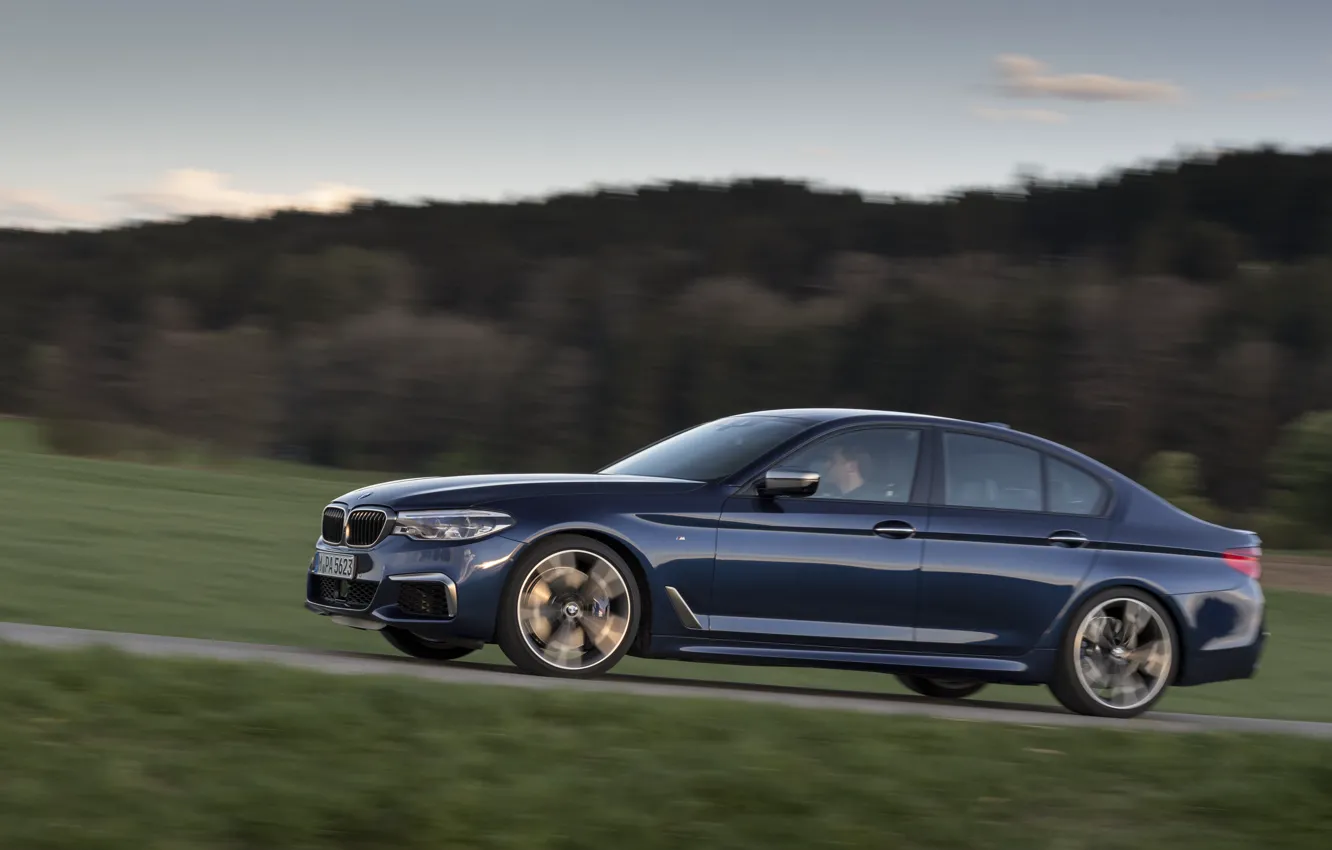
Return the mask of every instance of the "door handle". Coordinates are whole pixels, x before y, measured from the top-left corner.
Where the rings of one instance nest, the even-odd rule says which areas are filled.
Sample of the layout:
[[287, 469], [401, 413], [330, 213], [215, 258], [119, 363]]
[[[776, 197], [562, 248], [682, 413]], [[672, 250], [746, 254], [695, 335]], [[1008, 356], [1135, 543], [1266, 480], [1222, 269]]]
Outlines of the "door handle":
[[1089, 539], [1085, 536], [1075, 531], [1059, 531], [1050, 535], [1047, 539], [1048, 544], [1058, 546], [1069, 548], [1080, 548], [1085, 546], [1089, 543]]
[[895, 520], [879, 522], [873, 528], [874, 534], [893, 539], [906, 539], [915, 535], [916, 529], [907, 522]]

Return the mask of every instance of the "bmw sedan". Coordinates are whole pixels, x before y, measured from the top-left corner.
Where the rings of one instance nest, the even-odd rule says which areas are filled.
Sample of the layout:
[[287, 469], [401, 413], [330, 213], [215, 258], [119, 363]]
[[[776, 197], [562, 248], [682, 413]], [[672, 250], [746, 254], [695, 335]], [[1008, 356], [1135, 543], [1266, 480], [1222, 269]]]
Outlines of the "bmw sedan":
[[493, 642], [524, 672], [581, 678], [606, 673], [625, 655], [712, 662], [824, 667], [891, 672], [917, 694], [962, 699], [991, 683], [1046, 684], [1065, 707], [1083, 714], [1128, 718], [1148, 710], [1171, 685], [1190, 686], [1254, 676], [1266, 634], [1258, 536], [1198, 520], [1104, 465], [1061, 445], [999, 425], [878, 411], [803, 409], [759, 412], [722, 418], [672, 435], [593, 474], [472, 475], [391, 481], [348, 493], [327, 506], [307, 577], [306, 608], [348, 627], [376, 630], [404, 654], [451, 661]]

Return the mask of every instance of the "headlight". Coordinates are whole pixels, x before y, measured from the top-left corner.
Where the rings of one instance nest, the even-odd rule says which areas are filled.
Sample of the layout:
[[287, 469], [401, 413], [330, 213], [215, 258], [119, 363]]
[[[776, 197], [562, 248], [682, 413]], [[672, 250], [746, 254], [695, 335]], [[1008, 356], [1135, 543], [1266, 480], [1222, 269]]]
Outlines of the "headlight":
[[435, 541], [475, 540], [501, 531], [515, 525], [515, 520], [507, 514], [477, 510], [436, 510], [398, 513], [393, 533], [405, 535], [415, 540]]

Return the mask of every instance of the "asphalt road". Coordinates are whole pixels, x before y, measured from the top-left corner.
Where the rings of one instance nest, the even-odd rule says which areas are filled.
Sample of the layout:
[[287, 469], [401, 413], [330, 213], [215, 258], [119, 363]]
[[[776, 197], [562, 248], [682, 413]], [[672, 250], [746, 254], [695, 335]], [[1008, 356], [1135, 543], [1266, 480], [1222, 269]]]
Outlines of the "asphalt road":
[[965, 722], [993, 722], [1046, 727], [1095, 727], [1167, 732], [1233, 732], [1279, 734], [1332, 739], [1332, 723], [1325, 723], [1153, 712], [1129, 721], [1084, 717], [1045, 707], [981, 701], [947, 702], [914, 697], [613, 674], [595, 680], [573, 681], [519, 674], [509, 667], [463, 662], [444, 664], [382, 655], [78, 629], [0, 622], [0, 641], [52, 649], [107, 646], [135, 655], [268, 663], [345, 675], [398, 675], [448, 683], [625, 693], [659, 697], [721, 699], [827, 710], [842, 710], [887, 715], [923, 715]]

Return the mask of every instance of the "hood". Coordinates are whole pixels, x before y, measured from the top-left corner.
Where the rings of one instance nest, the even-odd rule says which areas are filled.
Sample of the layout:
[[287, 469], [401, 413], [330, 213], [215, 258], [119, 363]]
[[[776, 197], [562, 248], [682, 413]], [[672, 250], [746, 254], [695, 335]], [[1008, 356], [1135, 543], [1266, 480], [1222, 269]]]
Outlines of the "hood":
[[382, 506], [398, 510], [480, 506], [488, 502], [504, 499], [567, 495], [587, 495], [609, 493], [664, 493], [688, 491], [703, 486], [701, 482], [627, 475], [577, 474], [494, 474], [402, 479], [367, 486], [349, 492], [335, 500], [351, 507], [361, 504]]

